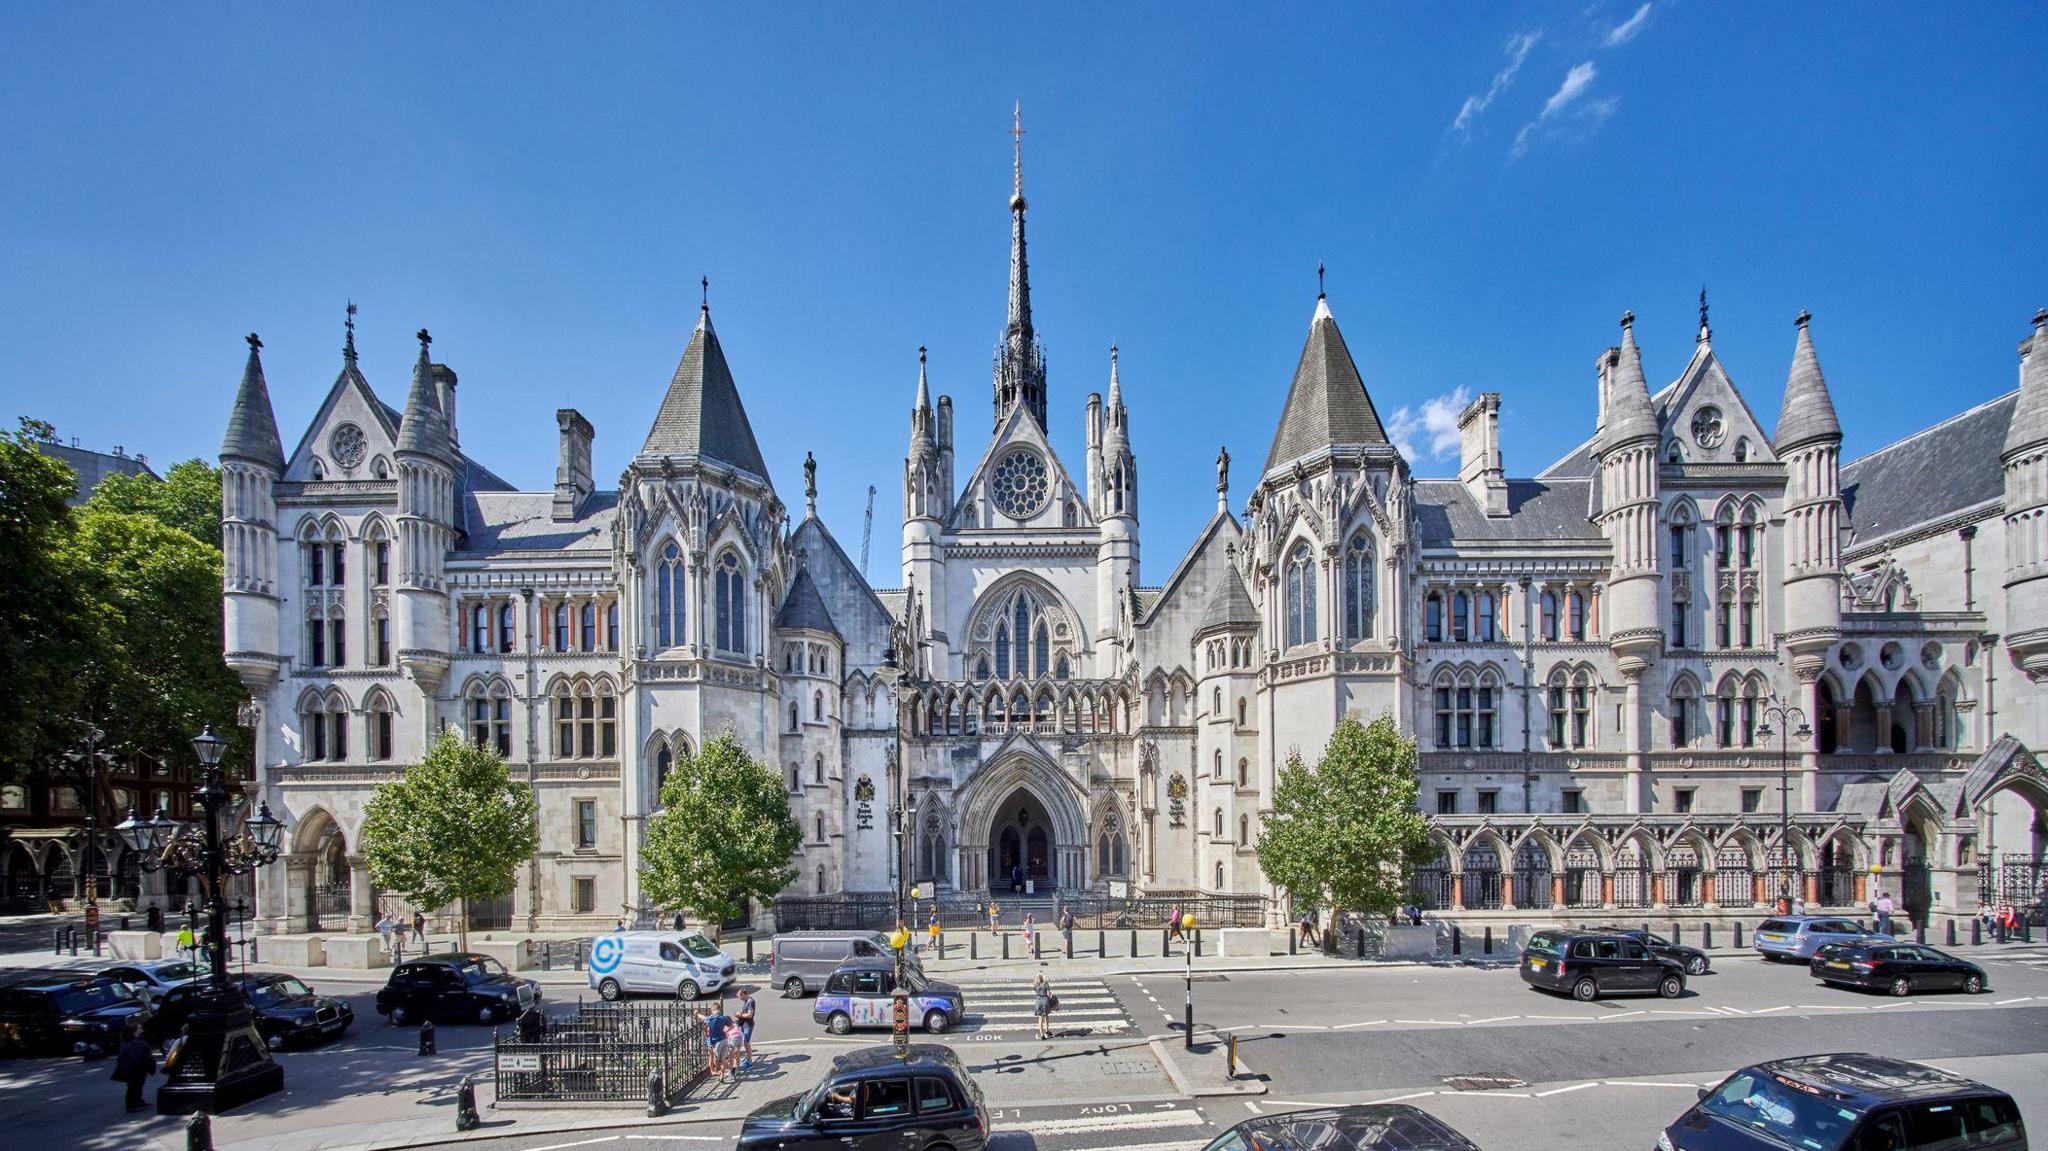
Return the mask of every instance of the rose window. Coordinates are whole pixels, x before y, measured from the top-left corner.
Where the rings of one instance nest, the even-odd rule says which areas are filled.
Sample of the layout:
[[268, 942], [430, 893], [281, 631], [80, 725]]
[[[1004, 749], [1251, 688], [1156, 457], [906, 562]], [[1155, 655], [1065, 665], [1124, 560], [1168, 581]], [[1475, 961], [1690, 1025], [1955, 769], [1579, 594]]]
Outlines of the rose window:
[[1043, 459], [1032, 450], [1019, 448], [1002, 457], [992, 472], [990, 484], [993, 499], [998, 509], [1010, 518], [1020, 520], [1027, 519], [1042, 509], [1048, 500], [1050, 488], [1048, 469]]

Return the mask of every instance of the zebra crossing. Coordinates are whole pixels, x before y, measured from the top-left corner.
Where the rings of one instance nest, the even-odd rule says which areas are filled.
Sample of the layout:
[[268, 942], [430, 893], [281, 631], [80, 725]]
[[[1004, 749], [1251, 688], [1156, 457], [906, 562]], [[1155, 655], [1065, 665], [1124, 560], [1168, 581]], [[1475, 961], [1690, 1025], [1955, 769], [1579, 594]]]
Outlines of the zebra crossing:
[[[1087, 1036], [1121, 1034], [1136, 1030], [1136, 1023], [1106, 982], [1098, 979], [1056, 979], [1049, 982], [1058, 1003], [1050, 1025], [1057, 1036]], [[1028, 979], [962, 985], [968, 1010], [961, 1031], [981, 1033], [1034, 1029], [1035, 988]]]

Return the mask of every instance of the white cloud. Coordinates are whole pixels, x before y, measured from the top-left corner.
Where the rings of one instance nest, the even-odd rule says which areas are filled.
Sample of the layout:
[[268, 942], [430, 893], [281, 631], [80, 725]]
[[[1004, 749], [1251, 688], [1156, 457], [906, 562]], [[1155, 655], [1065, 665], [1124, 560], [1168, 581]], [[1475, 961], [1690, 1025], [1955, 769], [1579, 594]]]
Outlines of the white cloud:
[[1539, 29], [1518, 34], [1510, 39], [1506, 46], [1507, 64], [1495, 75], [1486, 92], [1470, 95], [1464, 100], [1452, 126], [1452, 130], [1462, 132], [1467, 131], [1473, 119], [1486, 110], [1494, 100], [1511, 84], [1531, 50], [1543, 35]]
[[1460, 443], [1457, 418], [1471, 401], [1469, 390], [1461, 386], [1448, 393], [1426, 400], [1417, 409], [1404, 405], [1393, 412], [1387, 426], [1389, 438], [1411, 463], [1457, 457]]
[[1510, 154], [1519, 158], [1529, 150], [1540, 132], [1569, 114], [1570, 120], [1581, 134], [1589, 132], [1603, 122], [1618, 106], [1618, 97], [1581, 101], [1596, 79], [1596, 68], [1590, 60], [1571, 68], [1557, 90], [1550, 96], [1537, 116], [1518, 131]]
[[1609, 30], [1603, 40], [1603, 47], [1612, 48], [1626, 43], [1635, 37], [1645, 24], [1653, 6], [1652, 2], [1644, 2], [1629, 19]]

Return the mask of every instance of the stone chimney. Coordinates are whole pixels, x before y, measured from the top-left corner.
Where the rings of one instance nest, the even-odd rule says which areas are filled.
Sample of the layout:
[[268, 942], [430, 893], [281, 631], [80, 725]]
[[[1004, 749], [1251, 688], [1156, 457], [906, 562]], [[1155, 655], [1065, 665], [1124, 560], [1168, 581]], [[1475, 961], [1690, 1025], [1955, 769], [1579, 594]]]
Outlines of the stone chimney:
[[456, 416], [456, 397], [457, 375], [453, 369], [444, 364], [432, 364], [432, 371], [438, 400], [442, 409], [450, 443], [459, 446], [459, 434]]
[[1460, 480], [1488, 517], [1508, 516], [1508, 494], [1499, 442], [1500, 394], [1487, 392], [1477, 397], [1460, 415], [1458, 421], [1461, 450]]
[[595, 428], [575, 409], [561, 409], [556, 412], [559, 431], [559, 456], [551, 518], [557, 522], [574, 521], [581, 505], [594, 489], [592, 474], [592, 446]]

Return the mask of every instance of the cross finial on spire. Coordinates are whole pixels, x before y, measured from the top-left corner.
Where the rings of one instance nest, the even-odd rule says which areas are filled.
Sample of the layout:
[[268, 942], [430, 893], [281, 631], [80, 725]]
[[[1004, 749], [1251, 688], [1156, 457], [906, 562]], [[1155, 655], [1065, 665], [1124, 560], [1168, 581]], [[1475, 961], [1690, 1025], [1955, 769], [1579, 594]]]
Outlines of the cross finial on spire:
[[245, 336], [245, 340], [248, 344], [253, 352], [260, 350], [263, 344], [257, 334], [253, 332]]
[[358, 309], [350, 299], [345, 306], [345, 344], [344, 353], [346, 358], [352, 361], [356, 359], [356, 351], [354, 343], [354, 319]]
[[1709, 323], [1709, 310], [1706, 287], [1703, 283], [1699, 295], [1699, 316], [1700, 320], [1698, 340], [1705, 343], [1711, 335]]
[[1021, 207], [1023, 199], [1021, 169], [1021, 141], [1025, 131], [1021, 126], [1021, 100], [1013, 108], [1013, 127], [1012, 131], [1014, 151], [1013, 184], [1013, 207]]
[[1325, 267], [1323, 263], [1319, 261], [1317, 270], [1318, 278], [1318, 300], [1326, 298], [1325, 287]]
[[1635, 318], [1631, 309], [1623, 313], [1620, 322], [1620, 326], [1624, 329], [1631, 329]]
[[1812, 318], [1810, 311], [1802, 309], [1797, 316], [1795, 320], [1796, 326], [1803, 329], [1808, 326]]
[[423, 327], [415, 334], [422, 347], [422, 354], [425, 355], [432, 341], [432, 338], [427, 329]]
[[708, 274], [700, 278], [701, 299], [700, 300], [700, 309], [708, 312]]
[[927, 361], [927, 347], [921, 344], [918, 350], [920, 365], [924, 365]]

